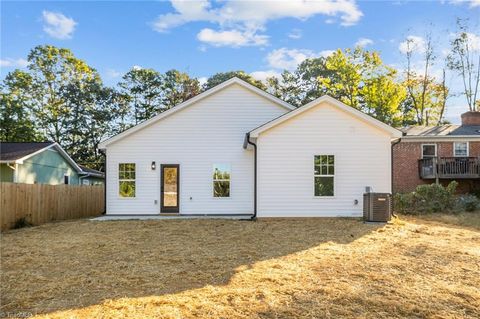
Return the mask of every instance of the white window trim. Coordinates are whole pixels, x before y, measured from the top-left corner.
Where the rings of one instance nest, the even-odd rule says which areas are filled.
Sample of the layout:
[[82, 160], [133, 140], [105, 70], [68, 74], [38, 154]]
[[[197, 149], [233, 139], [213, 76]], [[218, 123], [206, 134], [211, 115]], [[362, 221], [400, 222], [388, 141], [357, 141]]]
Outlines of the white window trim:
[[[63, 184], [65, 185], [69, 185], [71, 184], [71, 179], [69, 174], [64, 174], [64, 180]], [[67, 177], [67, 179], [68, 183], [66, 184], [65, 183], [65, 177]]]
[[424, 158], [423, 149], [424, 146], [434, 146], [435, 148], [435, 153], [434, 157], [437, 157], [438, 151], [437, 144], [433, 143], [424, 143], [422, 144], [421, 145], [421, 156], [422, 160]]
[[[216, 165], [228, 165], [229, 167], [230, 179], [213, 179], [212, 177], [211, 184], [211, 195], [214, 200], [227, 200], [232, 198], [232, 165], [229, 163], [218, 163], [218, 162], [212, 164], [212, 172]], [[214, 183], [220, 181], [228, 181], [229, 183], [229, 196], [225, 196], [219, 197], [214, 196]]]
[[[318, 154], [314, 154], [312, 158], [313, 158], [313, 190], [312, 188], [313, 194], [313, 198], [318, 199], [335, 199], [337, 194], [336, 189], [336, 178], [335, 174], [337, 171], [337, 166], [336, 161], [337, 163], [337, 158], [336, 154], [328, 153], [320, 153]], [[333, 165], [335, 173], [333, 175], [315, 174], [315, 156], [322, 156], [320, 155], [334, 156], [334, 165]], [[315, 177], [333, 177], [333, 196], [319, 196], [315, 195]]]
[[[453, 156], [456, 157], [469, 157], [469, 142], [467, 141], [463, 141], [459, 142], [454, 142], [453, 145]], [[456, 144], [461, 144], [459, 143], [464, 143], [466, 144], [466, 148], [467, 152], [465, 156], [463, 155], [456, 155], [455, 151], [456, 147]]]
[[[117, 165], [117, 180], [118, 178], [117, 187], [117, 198], [121, 200], [135, 200], [137, 197], [136, 177], [135, 179], [120, 179], [119, 174], [120, 176], [120, 165], [123, 164], [135, 164], [135, 177], [138, 175], [136, 174], [137, 168], [137, 163], [133, 162], [119, 162]], [[135, 195], [132, 197], [125, 197], [120, 195], [120, 182], [122, 181], [131, 181], [135, 182]]]

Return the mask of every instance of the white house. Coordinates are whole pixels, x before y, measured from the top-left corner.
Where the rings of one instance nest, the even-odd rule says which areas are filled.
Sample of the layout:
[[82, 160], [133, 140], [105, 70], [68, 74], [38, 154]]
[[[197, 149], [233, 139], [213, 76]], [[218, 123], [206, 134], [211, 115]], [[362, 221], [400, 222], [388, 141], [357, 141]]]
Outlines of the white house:
[[99, 147], [106, 152], [107, 200], [107, 214], [251, 215], [261, 217], [356, 216], [362, 215], [362, 195], [367, 186], [378, 192], [391, 192], [391, 140], [401, 136], [401, 132], [326, 95], [298, 109], [237, 78], [233, 78], [185, 102], [101, 143]]

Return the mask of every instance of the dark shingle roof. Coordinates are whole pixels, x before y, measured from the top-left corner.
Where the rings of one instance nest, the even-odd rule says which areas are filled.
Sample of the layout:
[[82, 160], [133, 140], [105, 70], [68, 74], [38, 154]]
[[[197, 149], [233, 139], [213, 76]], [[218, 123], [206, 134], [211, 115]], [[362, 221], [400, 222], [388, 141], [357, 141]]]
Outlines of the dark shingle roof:
[[9, 160], [13, 161], [24, 157], [35, 152], [44, 148], [54, 143], [55, 142], [0, 142], [0, 160], [4, 161]]
[[480, 136], [480, 125], [461, 125], [445, 124], [447, 125], [433, 126], [410, 126], [400, 129], [408, 136], [461, 136]]

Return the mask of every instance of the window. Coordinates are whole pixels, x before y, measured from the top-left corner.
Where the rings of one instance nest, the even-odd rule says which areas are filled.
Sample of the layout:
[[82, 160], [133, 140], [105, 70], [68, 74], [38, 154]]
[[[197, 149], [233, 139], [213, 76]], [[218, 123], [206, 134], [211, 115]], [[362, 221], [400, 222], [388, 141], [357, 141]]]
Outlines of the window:
[[422, 144], [422, 158], [428, 158], [435, 157], [437, 152], [436, 149], [436, 144]]
[[457, 157], [467, 157], [468, 155], [468, 142], [455, 142], [454, 145], [454, 156]]
[[64, 176], [64, 184], [68, 185], [70, 181], [70, 176], [66, 174]]
[[226, 164], [214, 164], [213, 169], [213, 197], [230, 197], [230, 165]]
[[320, 197], [325, 197], [334, 196], [334, 164], [335, 162], [334, 155], [314, 155], [314, 195]]
[[135, 163], [119, 163], [119, 193], [120, 197], [135, 197], [136, 184], [135, 179]]

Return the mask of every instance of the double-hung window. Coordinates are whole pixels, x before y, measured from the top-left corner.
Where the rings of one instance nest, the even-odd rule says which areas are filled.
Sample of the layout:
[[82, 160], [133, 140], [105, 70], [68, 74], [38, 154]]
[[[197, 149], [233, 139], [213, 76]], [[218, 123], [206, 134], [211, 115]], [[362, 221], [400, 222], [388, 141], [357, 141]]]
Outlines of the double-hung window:
[[135, 197], [136, 185], [136, 178], [135, 173], [136, 167], [135, 163], [119, 163], [119, 196], [122, 197], [131, 198]]
[[454, 145], [454, 156], [457, 157], [468, 157], [468, 142], [455, 142]]
[[314, 196], [319, 197], [330, 197], [334, 196], [335, 160], [334, 155], [314, 155]]
[[436, 148], [436, 144], [422, 144], [422, 158], [431, 158], [436, 156], [437, 152]]
[[229, 164], [213, 164], [213, 197], [230, 197], [230, 175], [231, 169]]

